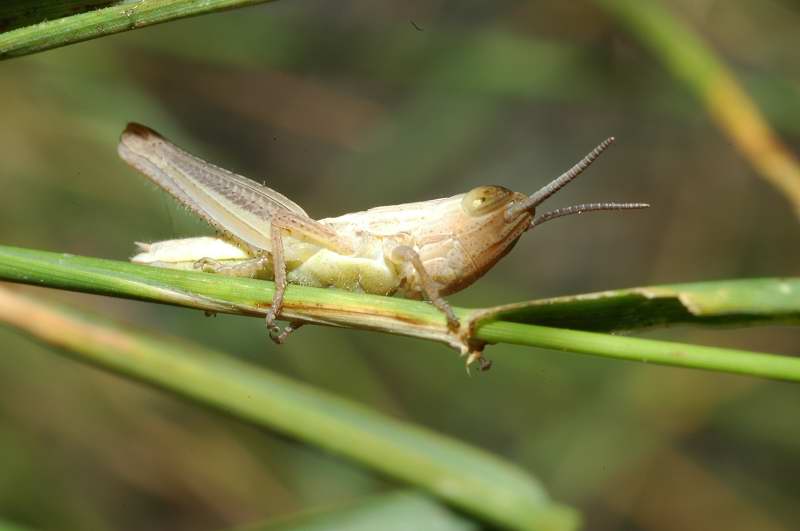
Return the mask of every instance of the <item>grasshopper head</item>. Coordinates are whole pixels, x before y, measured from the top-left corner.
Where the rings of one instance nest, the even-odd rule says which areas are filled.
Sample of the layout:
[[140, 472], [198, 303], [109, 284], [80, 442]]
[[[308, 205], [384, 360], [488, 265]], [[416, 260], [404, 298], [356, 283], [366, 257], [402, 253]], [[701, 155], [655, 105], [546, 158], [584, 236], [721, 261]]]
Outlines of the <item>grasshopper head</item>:
[[459, 244], [469, 258], [463, 274], [454, 282], [445, 288], [445, 293], [458, 291], [473, 282], [487, 271], [501, 258], [510, 251], [514, 244], [529, 226], [533, 215], [525, 210], [508, 222], [505, 214], [513, 204], [526, 201], [529, 197], [500, 186], [480, 186], [461, 196], [457, 223]]
[[614, 141], [613, 137], [607, 139], [569, 170], [530, 196], [512, 191], [500, 186], [480, 186], [463, 195], [461, 202], [462, 219], [459, 240], [472, 261], [472, 272], [455, 285], [448, 288], [450, 292], [461, 289], [482, 275], [510, 250], [525, 231], [554, 218], [591, 211], [637, 209], [649, 207], [647, 203], [621, 203], [609, 202], [581, 204], [554, 210], [536, 216], [535, 210], [538, 206], [581, 173]]
[[492, 266], [497, 260], [508, 252], [519, 237], [527, 229], [532, 215], [526, 211], [510, 220], [506, 220], [506, 213], [513, 204], [527, 200], [527, 196], [510, 190], [501, 186], [492, 185], [477, 187], [465, 194], [461, 200], [461, 209], [466, 220], [461, 237], [462, 245], [466, 245], [474, 263], [480, 268]]

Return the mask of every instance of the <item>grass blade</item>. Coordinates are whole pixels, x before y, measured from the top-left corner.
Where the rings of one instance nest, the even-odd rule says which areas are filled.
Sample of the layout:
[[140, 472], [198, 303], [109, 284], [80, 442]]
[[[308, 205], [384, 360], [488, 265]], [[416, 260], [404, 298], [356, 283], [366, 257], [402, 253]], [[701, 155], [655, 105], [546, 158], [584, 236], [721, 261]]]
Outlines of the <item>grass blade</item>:
[[477, 448], [417, 426], [390, 418], [361, 405], [215, 351], [184, 342], [130, 332], [107, 323], [99, 324], [96, 317], [78, 316], [73, 310], [60, 310], [0, 288], [0, 321], [58, 349], [70, 357], [178, 394], [260, 426], [268, 427], [340, 455], [394, 478], [416, 486], [484, 520], [512, 528], [536, 530], [567, 530], [576, 528], [577, 519], [573, 510], [552, 502], [536, 480], [512, 464]]
[[[52, 12], [52, 7], [42, 11], [40, 15], [28, 13], [27, 18], [35, 17], [44, 21], [37, 24], [22, 27], [0, 34], [0, 59], [17, 57], [121, 32], [140, 28], [173, 20], [262, 3], [270, 0], [146, 0], [137, 2], [123, 1], [112, 2], [114, 5], [79, 14], [48, 20], [44, 19]], [[12, 21], [18, 20], [17, 12], [10, 10], [7, 5], [6, 12], [0, 12]]]
[[590, 331], [626, 331], [677, 324], [739, 326], [761, 324], [800, 323], [800, 278], [757, 278], [667, 285], [624, 289], [530, 301], [492, 308], [492, 319]]

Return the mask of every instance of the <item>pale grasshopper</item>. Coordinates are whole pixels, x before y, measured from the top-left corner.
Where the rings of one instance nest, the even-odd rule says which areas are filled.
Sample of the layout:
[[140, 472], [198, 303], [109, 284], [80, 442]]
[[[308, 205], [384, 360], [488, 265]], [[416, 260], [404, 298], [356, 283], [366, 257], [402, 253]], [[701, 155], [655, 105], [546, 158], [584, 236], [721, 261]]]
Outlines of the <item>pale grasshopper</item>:
[[135, 262], [174, 268], [196, 268], [223, 274], [269, 278], [275, 281], [276, 290], [265, 321], [271, 338], [280, 343], [298, 323], [291, 323], [282, 332], [274, 322], [280, 317], [287, 283], [387, 295], [398, 294], [405, 297], [426, 299], [444, 313], [453, 341], [470, 364], [480, 359], [482, 369], [489, 366], [481, 357], [482, 344], [471, 339], [473, 321], [461, 323], [443, 296], [466, 288], [493, 267], [514, 245], [524, 232], [554, 218], [591, 211], [647, 208], [645, 203], [593, 203], [570, 206], [535, 216], [535, 208], [582, 172], [613, 142], [613, 137], [606, 140], [565, 173], [530, 196], [498, 186], [481, 186], [453, 197], [377, 208], [314, 221], [300, 206], [270, 188], [206, 162], [178, 148], [149, 128], [131, 123], [122, 134], [118, 148], [120, 156], [216, 229], [220, 237], [187, 238], [139, 245], [142, 252], [131, 259]]

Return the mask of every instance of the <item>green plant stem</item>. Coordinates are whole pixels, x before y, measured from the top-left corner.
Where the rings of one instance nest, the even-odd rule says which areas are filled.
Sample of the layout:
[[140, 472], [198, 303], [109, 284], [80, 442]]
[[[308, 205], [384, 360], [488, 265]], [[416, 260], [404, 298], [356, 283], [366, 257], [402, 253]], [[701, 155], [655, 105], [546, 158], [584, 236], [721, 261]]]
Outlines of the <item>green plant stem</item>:
[[479, 449], [420, 427], [393, 419], [336, 395], [305, 385], [228, 355], [185, 342], [128, 331], [92, 316], [82, 316], [72, 309], [58, 309], [0, 288], [0, 321], [57, 348], [60, 352], [73, 358], [184, 396], [260, 426], [269, 427], [343, 456], [389, 476], [419, 487], [475, 516], [498, 525], [516, 529], [557, 531], [574, 529], [578, 523], [574, 511], [551, 501], [538, 482], [525, 471], [506, 461]]
[[[179, 305], [208, 311], [261, 316], [265, 314], [274, 290], [273, 282], [142, 266], [129, 263], [0, 246], [0, 279], [50, 287]], [[495, 320], [491, 318], [493, 308], [476, 311], [489, 312], [490, 318], [477, 324], [474, 337], [481, 340], [555, 349], [606, 357], [690, 368], [705, 369], [800, 382], [800, 358], [762, 353], [668, 342]], [[287, 291], [282, 315], [288, 320], [372, 330], [427, 339], [452, 344], [453, 335], [448, 332], [443, 314], [429, 304], [413, 300], [291, 285]], [[777, 323], [800, 311], [800, 285], [796, 279], [757, 279], [752, 281], [719, 281], [710, 292], [710, 301], [717, 292], [731, 291], [753, 296], [752, 285], [768, 285], [767, 293], [776, 292], [782, 295], [745, 300], [741, 307], [746, 323], [758, 309], [760, 322], [767, 322], [770, 299]], [[722, 300], [723, 304], [709, 304], [709, 299], [691, 299], [703, 301], [707, 306], [701, 309], [706, 317], [715, 317], [714, 308], [728, 317], [725, 323], [731, 325], [737, 306], [729, 300]], [[680, 286], [637, 288], [636, 292], [668, 293], [673, 298]], [[708, 282], [693, 290], [682, 284], [682, 289], [694, 293], [709, 292]], [[575, 296], [576, 312], [584, 312], [585, 297]], [[477, 310], [456, 308], [457, 314], [463, 319]], [[569, 320], [569, 305], [561, 302], [560, 312]], [[537, 303], [533, 301], [510, 306], [524, 309]], [[501, 316], [509, 306], [498, 307]], [[668, 324], [668, 319], [661, 319], [658, 324]]]
[[497, 321], [481, 326], [479, 336], [487, 341], [532, 346], [604, 357], [670, 366], [701, 369], [800, 382], [800, 359], [793, 357], [725, 348], [721, 348], [595, 333]]
[[0, 34], [0, 59], [17, 57], [121, 32], [188, 17], [263, 3], [271, 0], [141, 0], [136, 2], [122, 1], [113, 6], [75, 15], [45, 21], [28, 26], [19, 28]]

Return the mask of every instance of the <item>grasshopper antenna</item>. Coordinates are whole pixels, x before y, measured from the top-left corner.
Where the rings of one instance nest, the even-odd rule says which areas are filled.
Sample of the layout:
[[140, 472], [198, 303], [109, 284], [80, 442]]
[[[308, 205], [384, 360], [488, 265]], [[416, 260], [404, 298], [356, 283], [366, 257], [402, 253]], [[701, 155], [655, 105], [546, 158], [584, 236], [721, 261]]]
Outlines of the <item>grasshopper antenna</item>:
[[526, 230], [529, 230], [538, 225], [556, 218], [592, 211], [607, 211], [649, 208], [649, 203], [626, 203], [602, 202], [600, 203], [589, 203], [560, 208], [539, 215], [534, 218]]
[[514, 204], [506, 211], [506, 220], [511, 220], [516, 217], [519, 213], [533, 209], [558, 191], [574, 179], [584, 171], [610, 146], [614, 143], [615, 137], [609, 137], [600, 144], [581, 160], [566, 172], [543, 187], [534, 193], [526, 200], [520, 203]]

